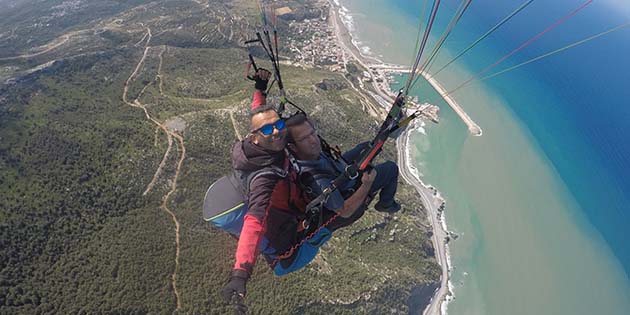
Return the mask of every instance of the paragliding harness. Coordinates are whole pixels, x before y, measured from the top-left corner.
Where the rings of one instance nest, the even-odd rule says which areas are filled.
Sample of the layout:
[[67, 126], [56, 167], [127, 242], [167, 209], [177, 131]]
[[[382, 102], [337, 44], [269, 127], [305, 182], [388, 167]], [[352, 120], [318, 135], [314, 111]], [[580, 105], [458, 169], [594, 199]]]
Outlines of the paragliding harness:
[[[244, 224], [244, 218], [247, 212], [247, 200], [249, 193], [250, 185], [257, 177], [272, 175], [284, 180], [288, 180], [290, 186], [293, 181], [288, 179], [289, 175], [289, 170], [285, 167], [284, 169], [277, 166], [272, 165], [252, 172], [244, 172], [239, 170], [235, 170], [230, 174], [222, 177], [213, 183], [208, 189], [204, 198], [203, 213], [204, 220], [225, 231], [234, 237], [238, 239]], [[272, 256], [277, 252], [270, 245], [269, 239], [263, 238], [259, 247], [260, 251], [263, 255]], [[289, 192], [289, 204], [292, 204], [291, 200], [292, 196]]]
[[[261, 176], [275, 176], [282, 180], [286, 180], [289, 188], [288, 205], [295, 213], [303, 213], [304, 209], [295, 205], [300, 203], [296, 198], [301, 198], [303, 190], [298, 186], [297, 173], [293, 171], [292, 166], [288, 165], [283, 169], [276, 166], [270, 166], [251, 172], [244, 172], [236, 170], [232, 173], [217, 180], [210, 186], [204, 198], [203, 213], [204, 220], [227, 232], [235, 238], [239, 239], [244, 223], [244, 218], [248, 209], [247, 202], [250, 184], [257, 178]], [[271, 241], [264, 236], [258, 248], [270, 265], [275, 275], [280, 276], [300, 269], [307, 265], [317, 254], [320, 247], [327, 242], [331, 235], [330, 231], [320, 230], [308, 239], [304, 241], [298, 251], [294, 249], [289, 252], [280, 252], [272, 245]], [[309, 227], [304, 222], [304, 215], [296, 215], [295, 222], [298, 233], [297, 237], [303, 236], [310, 232]]]
[[226, 231], [233, 236], [238, 238], [242, 229], [243, 219], [247, 209], [247, 199], [251, 182], [257, 177], [265, 175], [273, 175], [282, 178], [287, 178], [288, 171], [272, 165], [252, 172], [245, 172], [237, 170], [230, 174], [222, 177], [213, 183], [206, 192], [204, 204], [204, 219], [217, 227]]

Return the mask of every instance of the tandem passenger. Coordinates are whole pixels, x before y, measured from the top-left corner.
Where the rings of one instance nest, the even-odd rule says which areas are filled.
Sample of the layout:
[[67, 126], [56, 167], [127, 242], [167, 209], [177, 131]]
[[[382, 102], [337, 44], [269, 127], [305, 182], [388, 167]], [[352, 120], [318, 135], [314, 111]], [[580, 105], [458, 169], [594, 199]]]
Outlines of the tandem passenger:
[[[305, 114], [301, 113], [287, 119], [288, 137], [288, 143], [287, 147], [293, 156], [297, 157], [299, 180], [309, 195], [309, 200], [319, 196], [326, 187], [346, 169], [348, 163], [358, 159], [362, 151], [367, 147], [367, 143], [362, 143], [342, 155], [343, 158], [337, 158], [322, 150], [321, 141], [318, 135], [313, 122]], [[345, 186], [340, 187], [330, 195], [324, 206], [324, 221], [336, 214], [340, 215], [327, 226], [331, 231], [350, 225], [362, 216], [369, 203], [376, 193], [380, 191], [379, 200], [375, 205], [376, 211], [391, 213], [397, 212], [402, 207], [394, 199], [397, 189], [398, 167], [394, 161], [388, 161], [374, 167], [371, 172], [364, 172], [360, 182], [354, 181], [347, 182]]]

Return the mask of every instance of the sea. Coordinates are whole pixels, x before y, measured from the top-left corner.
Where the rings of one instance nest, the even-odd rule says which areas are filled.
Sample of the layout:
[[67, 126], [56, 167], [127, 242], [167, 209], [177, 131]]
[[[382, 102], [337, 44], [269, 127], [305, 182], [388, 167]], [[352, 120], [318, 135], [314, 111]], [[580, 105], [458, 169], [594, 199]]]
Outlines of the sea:
[[[462, 121], [422, 77], [413, 88], [411, 94], [440, 107], [440, 124], [427, 123], [423, 132], [415, 131], [412, 136], [410, 150], [423, 182], [435, 186], [446, 200], [445, 218], [449, 229], [460, 236], [450, 243], [452, 300], [442, 308], [447, 314], [630, 314], [630, 26], [486, 80], [475, 80], [451, 95], [483, 130], [483, 136], [472, 136]], [[489, 75], [623, 24], [630, 22], [630, 2], [626, 0], [567, 1], [534, 1], [488, 37], [434, 77], [447, 90], [453, 89], [546, 29], [550, 29], [506, 60], [476, 78]], [[425, 24], [434, 1], [408, 0], [336, 0], [341, 5], [345, 22], [363, 53], [389, 63], [411, 66], [416, 54], [414, 50], [420, 24]], [[527, 0], [482, 0], [472, 2], [439, 51], [427, 72], [432, 74]], [[428, 56], [460, 5], [461, 1], [443, 0], [440, 5], [423, 60]], [[404, 86], [406, 76], [393, 76], [392, 90]], [[560, 19], [586, 3], [584, 7], [565, 20]]]

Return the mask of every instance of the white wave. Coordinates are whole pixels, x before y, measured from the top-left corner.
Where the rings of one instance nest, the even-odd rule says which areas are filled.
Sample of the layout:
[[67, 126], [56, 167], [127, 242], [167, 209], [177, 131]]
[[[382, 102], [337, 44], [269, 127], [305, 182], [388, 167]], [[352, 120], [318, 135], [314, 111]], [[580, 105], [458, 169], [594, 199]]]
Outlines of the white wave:
[[448, 293], [441, 305], [440, 309], [440, 313], [443, 315], [447, 315], [448, 313], [448, 306], [455, 298], [454, 291], [454, 287], [451, 281], [449, 279], [448, 284], [449, 295]]
[[345, 26], [349, 32], [351, 32], [355, 30], [354, 25], [354, 19], [350, 12], [346, 7], [340, 6], [338, 12], [340, 18], [342, 22]]
[[447, 224], [446, 225], [446, 220], [444, 219], [444, 215], [442, 215], [441, 217], [440, 215], [440, 220], [439, 220], [444, 231], [448, 231]]
[[364, 55], [369, 55], [373, 54], [371, 52], [371, 48], [369, 46], [365, 46], [365, 45], [360, 47], [361, 53]]
[[449, 274], [452, 269], [452, 261], [450, 253], [450, 248], [449, 244], [445, 244], [446, 260], [447, 268], [449, 272]]
[[411, 166], [409, 167], [410, 171], [414, 177], [419, 178], [423, 177], [423, 174], [415, 167]]
[[357, 38], [356, 34], [351, 34], [351, 41], [354, 46], [360, 51], [361, 55], [365, 56], [369, 56], [371, 58], [380, 62], [380, 60], [376, 58], [374, 58], [374, 54], [372, 53], [371, 48], [363, 42], [357, 39]]
[[[419, 179], [424, 176], [423, 175], [418, 169], [416, 166], [410, 163], [407, 163], [409, 171], [413, 174], [412, 175], [417, 178]], [[411, 137], [407, 135], [406, 139], [405, 148], [406, 161], [411, 161], [411, 157], [410, 142]]]

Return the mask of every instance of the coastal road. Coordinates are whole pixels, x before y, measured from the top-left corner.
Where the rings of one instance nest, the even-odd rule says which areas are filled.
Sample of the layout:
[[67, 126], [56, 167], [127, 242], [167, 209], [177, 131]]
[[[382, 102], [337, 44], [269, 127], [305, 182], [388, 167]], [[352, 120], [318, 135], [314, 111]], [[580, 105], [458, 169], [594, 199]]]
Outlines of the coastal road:
[[436, 315], [440, 314], [441, 305], [445, 298], [449, 293], [448, 287], [449, 273], [449, 269], [446, 250], [446, 241], [447, 233], [444, 229], [439, 218], [439, 207], [445, 202], [441, 198], [434, 196], [433, 191], [425, 186], [411, 171], [411, 167], [407, 148], [409, 140], [409, 130], [407, 130], [397, 138], [397, 151], [400, 174], [405, 181], [415, 187], [421, 197], [423, 203], [427, 210], [433, 230], [432, 240], [434, 245], [436, 258], [442, 269], [441, 280], [439, 288], [434, 295], [431, 302], [423, 312], [424, 315]]

